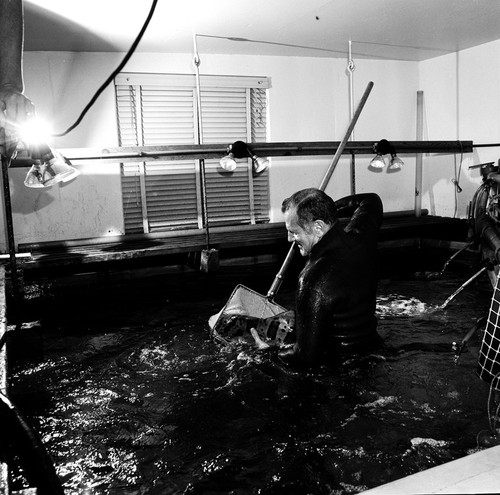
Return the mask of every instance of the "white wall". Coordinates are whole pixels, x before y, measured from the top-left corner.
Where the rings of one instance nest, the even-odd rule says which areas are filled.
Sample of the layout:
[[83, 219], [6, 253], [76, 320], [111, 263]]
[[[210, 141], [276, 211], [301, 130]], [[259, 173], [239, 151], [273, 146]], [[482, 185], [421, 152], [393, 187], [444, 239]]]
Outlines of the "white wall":
[[[424, 93], [425, 118], [424, 123], [424, 139], [435, 140], [472, 140], [474, 144], [490, 144], [500, 142], [500, 40], [456, 53], [436, 58], [420, 63], [420, 88]], [[446, 216], [466, 217], [468, 204], [481, 181], [479, 168], [468, 169], [470, 166], [493, 161], [496, 164], [500, 155], [500, 147], [476, 147], [472, 153], [454, 156], [450, 161], [450, 156], [431, 156], [426, 158], [424, 170], [424, 191], [423, 204], [431, 213]], [[458, 177], [462, 190], [459, 194], [451, 181], [452, 177]]]
[[[492, 138], [498, 126], [497, 98], [498, 69], [487, 68], [487, 78], [476, 76], [486, 71], [477, 59], [486, 50], [485, 58], [493, 60], [499, 45], [477, 48], [478, 54], [463, 52], [459, 54], [460, 98], [455, 95], [458, 86], [455, 55], [420, 63], [412, 62], [357, 60], [354, 75], [354, 103], [356, 107], [369, 81], [374, 81], [374, 86], [355, 128], [354, 139], [361, 141], [376, 141], [383, 138], [395, 140], [416, 140], [416, 92], [421, 88], [425, 93], [426, 139], [472, 139], [484, 142]], [[269, 76], [273, 80], [269, 95], [269, 141], [341, 141], [349, 123], [349, 99], [346, 60], [321, 58], [204, 55], [200, 45], [201, 74], [215, 74]], [[16, 243], [22, 243], [84, 238], [123, 233], [119, 165], [80, 166], [81, 176], [72, 182], [40, 191], [24, 187], [23, 182], [27, 169], [10, 169]], [[24, 61], [26, 94], [36, 103], [38, 115], [52, 122], [57, 133], [73, 123], [96, 90], [120, 62], [123, 54], [103, 53], [27, 52]], [[415, 156], [401, 155], [406, 164], [403, 170], [395, 174], [375, 173], [368, 170], [369, 156], [356, 157], [356, 192], [375, 191], [382, 196], [386, 211], [414, 209]], [[283, 198], [304, 187], [318, 186], [333, 157], [309, 157], [305, 158], [273, 158], [270, 172], [272, 221], [281, 221], [279, 207]], [[57, 148], [102, 148], [117, 145], [114, 91], [112, 83], [100, 97], [80, 125], [66, 136], [54, 139], [53, 146]], [[426, 158], [424, 202], [422, 206], [435, 214], [453, 214], [455, 207], [454, 188], [449, 180], [455, 159], [449, 156]], [[195, 73], [191, 54], [135, 54], [124, 70], [135, 72]], [[335, 199], [350, 193], [349, 157], [342, 157], [326, 190]], [[485, 107], [481, 120], [481, 132], [466, 123], [464, 119], [475, 117], [474, 105], [483, 102]], [[461, 196], [460, 215], [464, 211], [471, 194]], [[1, 239], [0, 249], [5, 250], [5, 241]], [[459, 113], [457, 101], [461, 102]]]

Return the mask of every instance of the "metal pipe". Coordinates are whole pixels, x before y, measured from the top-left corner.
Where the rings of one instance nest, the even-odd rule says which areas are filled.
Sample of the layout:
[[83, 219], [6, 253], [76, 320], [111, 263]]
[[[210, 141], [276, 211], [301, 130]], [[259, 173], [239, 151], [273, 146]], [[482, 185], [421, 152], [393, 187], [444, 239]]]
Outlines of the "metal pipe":
[[[228, 143], [223, 144], [204, 144], [121, 147], [107, 148], [96, 150], [91, 149], [93, 154], [83, 155], [81, 149], [60, 149], [61, 153], [72, 162], [87, 162], [116, 163], [141, 162], [158, 159], [181, 160], [203, 158], [220, 158], [226, 154]], [[333, 155], [340, 145], [340, 141], [313, 142], [283, 142], [251, 143], [252, 152], [258, 155], [273, 157], [302, 156], [316, 156]], [[391, 141], [399, 155], [423, 152], [430, 153], [472, 153], [474, 146], [472, 141]], [[341, 154], [349, 154], [372, 155], [374, 141], [349, 141], [344, 148]], [[12, 160], [10, 168], [29, 168], [35, 162], [30, 157], [23, 157], [20, 152], [16, 158]]]
[[456, 342], [453, 343], [453, 348], [455, 351], [454, 361], [456, 365], [460, 356], [464, 350], [468, 342], [472, 337], [472, 336], [476, 334], [480, 327], [482, 327], [487, 321], [487, 317], [482, 317], [477, 319], [474, 325], [467, 333], [458, 346]]
[[446, 269], [451, 262], [464, 251], [469, 248], [476, 243], [474, 242], [476, 241], [471, 241], [466, 244], [460, 249], [456, 252], [445, 262], [441, 271], [440, 274], [443, 275]]
[[[350, 39], [348, 48], [349, 56], [348, 64], [347, 68], [349, 81], [349, 119], [352, 120], [354, 111], [354, 95], [353, 78], [353, 74], [355, 69], [355, 65], [352, 56], [352, 42]], [[356, 186], [355, 163], [355, 158], [353, 152], [351, 155], [350, 171], [351, 179], [351, 194], [355, 194]], [[353, 141], [355, 138], [354, 129], [350, 137]]]
[[476, 273], [471, 277], [450, 296], [449, 296], [443, 304], [438, 308], [443, 309], [458, 295], [458, 294], [474, 280], [485, 271], [488, 270], [486, 266], [482, 268]]
[[353, 152], [351, 155], [350, 165], [351, 177], [351, 193], [353, 196], [356, 192], [356, 172], [355, 167], [356, 163], [355, 159], [355, 155]]
[[[7, 364], [6, 341], [7, 328], [6, 311], [5, 275], [5, 267], [0, 264], [0, 393], [7, 394]], [[3, 493], [2, 489], [8, 494], [8, 465], [0, 460], [0, 493]], [[6, 447], [4, 443], [4, 447], [0, 446], [2, 457], [7, 453], [2, 450]]]
[[[422, 171], [423, 167], [422, 162], [422, 153], [417, 153], [416, 158], [415, 181], [415, 217], [421, 217], [422, 189]], [[416, 137], [417, 141], [423, 141], [423, 91], [419, 90], [417, 93], [417, 122]], [[399, 152], [399, 147], [397, 148]]]
[[[349, 40], [348, 47], [348, 58], [349, 56], [347, 71], [348, 69], [349, 85], [349, 119], [352, 120], [354, 112], [354, 101], [353, 78], [353, 73], [355, 69], [354, 62], [352, 58], [352, 42], [353, 41]], [[352, 139], [354, 139], [354, 130], [351, 135]]]
[[[196, 36], [196, 34], [193, 35], [194, 51], [195, 52], [194, 59], [194, 63], [196, 70], [196, 108], [197, 136], [199, 145], [203, 145], [202, 115], [201, 96], [200, 74], [199, 67], [201, 62], [198, 51]], [[203, 157], [198, 160], [200, 173], [200, 180], [202, 204], [203, 226], [205, 229], [207, 250], [209, 249], [210, 245], [209, 223], [208, 216], [208, 203], [206, 185], [206, 176], [205, 161]]]
[[19, 288], [17, 272], [16, 250], [14, 232], [12, 209], [10, 188], [8, 171], [10, 159], [2, 155], [1, 160], [2, 174], [5, 223], [6, 229], [8, 250], [9, 252], [11, 277], [14, 296], [16, 302], [19, 295]]

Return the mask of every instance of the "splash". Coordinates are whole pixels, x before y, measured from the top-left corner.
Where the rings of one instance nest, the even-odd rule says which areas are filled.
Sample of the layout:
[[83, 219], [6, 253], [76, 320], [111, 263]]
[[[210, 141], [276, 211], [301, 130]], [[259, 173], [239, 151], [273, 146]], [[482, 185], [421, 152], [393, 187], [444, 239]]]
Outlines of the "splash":
[[394, 316], [413, 316], [422, 314], [432, 309], [432, 306], [425, 303], [414, 297], [406, 297], [396, 294], [391, 294], [387, 296], [378, 296], [376, 304], [376, 312], [379, 317]]
[[412, 446], [425, 445], [427, 445], [438, 448], [439, 447], [446, 447], [449, 443], [449, 442], [442, 440], [438, 440], [431, 438], [427, 438], [415, 437], [410, 440]]

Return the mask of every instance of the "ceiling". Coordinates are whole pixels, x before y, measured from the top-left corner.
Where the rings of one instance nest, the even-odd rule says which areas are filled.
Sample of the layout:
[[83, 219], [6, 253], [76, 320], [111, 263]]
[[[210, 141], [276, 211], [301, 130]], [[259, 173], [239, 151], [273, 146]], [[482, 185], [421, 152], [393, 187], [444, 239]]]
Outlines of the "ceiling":
[[[351, 45], [353, 57], [421, 61], [500, 39], [500, 0], [158, 0], [153, 17], [136, 51], [147, 52], [194, 53], [194, 39], [200, 54], [207, 53], [325, 57], [345, 57]], [[126, 52], [138, 34], [150, 11], [154, 0], [25, 0], [25, 51]]]

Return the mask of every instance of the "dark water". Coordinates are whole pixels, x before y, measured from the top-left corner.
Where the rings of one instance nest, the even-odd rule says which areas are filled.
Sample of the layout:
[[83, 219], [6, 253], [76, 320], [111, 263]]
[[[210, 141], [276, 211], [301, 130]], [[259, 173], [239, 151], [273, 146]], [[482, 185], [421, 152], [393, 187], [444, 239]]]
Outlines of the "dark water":
[[[474, 375], [479, 335], [455, 364], [452, 342], [461, 340], [479, 317], [487, 315], [491, 290], [486, 277], [467, 289], [443, 311], [437, 308], [467, 278], [460, 275], [438, 280], [382, 280], [378, 303], [379, 329], [385, 343], [378, 353], [353, 358], [341, 364], [335, 373], [326, 369], [314, 374], [289, 374], [273, 365], [264, 354], [245, 344], [225, 348], [209, 339], [205, 321], [221, 308], [238, 282], [265, 294], [273, 274], [232, 269], [211, 278], [189, 274], [165, 277], [153, 285], [135, 282], [78, 292], [65, 291], [30, 310], [21, 344], [24, 358], [15, 360], [10, 377], [11, 396], [39, 431], [68, 494], [353, 494], [477, 451], [477, 434], [488, 427], [487, 401], [489, 388]], [[278, 302], [290, 308], [293, 304], [293, 287], [283, 287]]]

